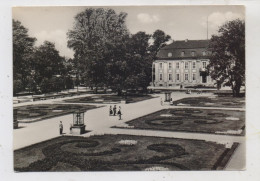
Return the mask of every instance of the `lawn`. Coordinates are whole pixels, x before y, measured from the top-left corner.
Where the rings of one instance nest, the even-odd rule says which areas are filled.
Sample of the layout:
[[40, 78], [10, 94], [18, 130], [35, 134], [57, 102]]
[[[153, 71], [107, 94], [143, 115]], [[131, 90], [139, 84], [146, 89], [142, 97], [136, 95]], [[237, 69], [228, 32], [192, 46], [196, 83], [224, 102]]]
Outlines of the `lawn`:
[[166, 109], [158, 111], [130, 121], [126, 122], [129, 126], [129, 128], [140, 129], [164, 130], [171, 131], [194, 132], [205, 133], [209, 133], [231, 135], [244, 135], [245, 125], [245, 112], [243, 111], [218, 110], [206, 109], [182, 108], [177, 108], [175, 109]]
[[26, 123], [40, 121], [46, 119], [54, 117], [63, 115], [70, 114], [78, 110], [82, 110], [86, 111], [92, 109], [97, 108], [97, 106], [91, 105], [87, 105], [59, 104], [40, 104], [36, 105], [30, 105], [18, 107], [16, 107], [17, 111], [17, 118], [19, 122], [28, 122]]
[[222, 170], [230, 158], [238, 144], [236, 143], [229, 145], [220, 144], [213, 142], [209, 142], [197, 140], [178, 139], [140, 136], [120, 135], [103, 135], [101, 136], [94, 136], [87, 138], [81, 137], [63, 136], [14, 151], [14, 170], [19, 172], [36, 171], [116, 171], [167, 170]]
[[206, 107], [215, 107], [240, 108], [245, 108], [245, 97], [239, 97], [225, 96], [221, 96], [213, 95], [209, 97], [200, 97], [186, 98], [172, 102], [174, 106], [183, 105], [187, 106]]
[[[84, 97], [71, 99], [65, 100], [65, 102], [69, 102], [86, 103], [104, 104], [108, 104], [115, 103], [113, 104], [122, 103], [120, 102], [125, 100], [125, 98], [124, 97], [115, 95], [92, 95], [94, 96], [90, 96]], [[126, 103], [133, 103], [146, 100], [153, 98], [155, 98], [150, 95], [130, 95], [126, 97], [128, 98], [127, 99]]]

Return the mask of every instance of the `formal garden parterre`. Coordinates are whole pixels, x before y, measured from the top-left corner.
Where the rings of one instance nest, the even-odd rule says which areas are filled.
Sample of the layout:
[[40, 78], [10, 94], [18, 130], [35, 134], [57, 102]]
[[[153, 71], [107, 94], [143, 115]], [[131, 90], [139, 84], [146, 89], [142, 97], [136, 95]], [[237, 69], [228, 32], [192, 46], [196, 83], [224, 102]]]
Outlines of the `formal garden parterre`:
[[178, 139], [141, 136], [121, 135], [101, 135], [99, 136], [93, 136], [88, 138], [80, 137], [64, 136], [33, 145], [14, 151], [14, 165], [15, 171], [23, 172], [30, 171], [112, 171], [143, 170], [151, 171], [166, 170], [208, 170], [223, 169], [230, 157], [232, 153], [236, 148], [238, 144], [226, 145], [217, 143], [198, 140]]
[[74, 103], [87, 103], [102, 104], [106, 104], [115, 103], [113, 104], [121, 103], [121, 101], [126, 101], [126, 103], [134, 103], [150, 99], [154, 98], [156, 98], [151, 95], [136, 94], [134, 95], [127, 95], [127, 97], [123, 96], [113, 95], [96, 95], [83, 97], [79, 98], [69, 99], [65, 100], [65, 102]]
[[[229, 135], [244, 135], [245, 125], [245, 112], [243, 111], [224, 110], [214, 109], [206, 109], [184, 108], [176, 108], [174, 109], [165, 109], [149, 114], [127, 122], [128, 126], [123, 128], [144, 129], [160, 130], [171, 131], [194, 132], [203, 133], [222, 134]], [[114, 126], [119, 128], [120, 126]]]
[[64, 115], [73, 113], [74, 112], [80, 110], [85, 111], [93, 109], [100, 107], [101, 106], [88, 105], [68, 104], [39, 104], [35, 105], [29, 105], [17, 107], [14, 109], [17, 109], [17, 119], [21, 122], [27, 123], [39, 121], [50, 118]]
[[245, 97], [239, 97], [225, 96], [211, 95], [213, 96], [205, 97], [193, 97], [181, 99], [173, 102], [172, 106], [180, 106], [178, 105], [185, 106], [204, 107], [211, 107], [238, 108], [245, 108]]

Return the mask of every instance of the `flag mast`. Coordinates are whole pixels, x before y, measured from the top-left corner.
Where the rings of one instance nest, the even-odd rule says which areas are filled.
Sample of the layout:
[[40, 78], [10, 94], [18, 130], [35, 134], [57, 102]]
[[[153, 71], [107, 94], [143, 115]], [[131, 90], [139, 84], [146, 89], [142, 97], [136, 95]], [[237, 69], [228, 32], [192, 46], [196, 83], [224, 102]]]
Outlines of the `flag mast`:
[[208, 15], [207, 17], [207, 41], [208, 39]]

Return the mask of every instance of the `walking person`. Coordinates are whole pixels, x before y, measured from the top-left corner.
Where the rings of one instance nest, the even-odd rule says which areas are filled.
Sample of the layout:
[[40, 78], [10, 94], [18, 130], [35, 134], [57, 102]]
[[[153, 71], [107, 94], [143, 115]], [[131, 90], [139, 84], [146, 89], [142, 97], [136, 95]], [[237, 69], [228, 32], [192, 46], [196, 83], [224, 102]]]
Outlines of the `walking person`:
[[109, 116], [113, 115], [112, 106], [110, 104], [109, 112]]
[[63, 125], [61, 120], [59, 125], [60, 135], [62, 135], [63, 131]]
[[162, 97], [160, 103], [161, 101], [161, 105], [163, 105], [163, 100]]
[[122, 115], [121, 111], [121, 107], [119, 106], [118, 114], [119, 116], [119, 120], [121, 120], [121, 115]]
[[114, 105], [113, 112], [115, 117], [116, 113], [116, 109], [117, 111], [116, 105]]

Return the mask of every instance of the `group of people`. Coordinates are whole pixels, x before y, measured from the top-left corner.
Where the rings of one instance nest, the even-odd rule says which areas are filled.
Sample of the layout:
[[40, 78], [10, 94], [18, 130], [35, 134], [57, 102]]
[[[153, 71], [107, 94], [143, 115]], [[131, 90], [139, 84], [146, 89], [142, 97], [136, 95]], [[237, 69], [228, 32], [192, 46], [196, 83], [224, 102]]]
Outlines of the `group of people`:
[[113, 108], [112, 107], [110, 104], [109, 112], [109, 116], [114, 116], [118, 115], [119, 116], [119, 120], [123, 119], [122, 118], [121, 115], [122, 117], [121, 107], [120, 105], [118, 110], [117, 112], [117, 108], [115, 104]]

